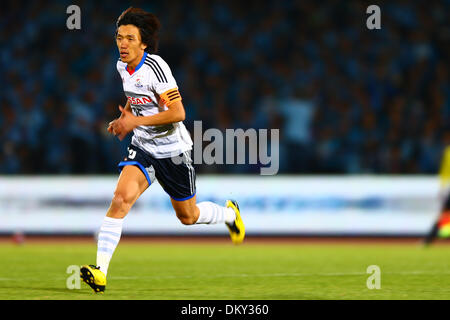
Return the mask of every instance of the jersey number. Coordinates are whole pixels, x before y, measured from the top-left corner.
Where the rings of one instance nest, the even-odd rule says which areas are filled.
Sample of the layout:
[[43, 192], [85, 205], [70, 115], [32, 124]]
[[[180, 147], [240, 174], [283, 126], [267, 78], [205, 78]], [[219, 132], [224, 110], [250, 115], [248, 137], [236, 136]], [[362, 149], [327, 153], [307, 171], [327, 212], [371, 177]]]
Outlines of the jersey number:
[[129, 150], [129, 153], [128, 158], [130, 159], [134, 159], [136, 155], [136, 151], [131, 149], [127, 149]]

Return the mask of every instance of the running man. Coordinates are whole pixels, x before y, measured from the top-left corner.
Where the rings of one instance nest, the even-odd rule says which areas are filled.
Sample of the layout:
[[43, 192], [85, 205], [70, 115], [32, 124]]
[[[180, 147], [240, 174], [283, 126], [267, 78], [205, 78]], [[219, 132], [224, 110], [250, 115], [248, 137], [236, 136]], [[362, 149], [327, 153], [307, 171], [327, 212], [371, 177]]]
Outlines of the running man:
[[185, 119], [185, 111], [176, 82], [167, 63], [157, 54], [159, 22], [156, 16], [141, 9], [131, 7], [122, 13], [116, 23], [116, 42], [120, 57], [117, 63], [117, 69], [122, 79], [124, 91], [127, 98], [125, 107], [119, 106], [120, 117], [110, 122], [107, 131], [122, 140], [133, 130], [133, 134], [127, 157], [118, 165], [121, 171], [111, 203], [98, 234], [97, 261], [96, 265], [84, 265], [80, 270], [80, 277], [96, 292], [104, 292], [106, 285], [106, 278], [110, 261], [121, 236], [123, 220], [139, 197], [156, 179], [170, 197], [172, 205], [178, 218], [185, 225], [226, 223], [233, 243], [241, 244], [245, 236], [245, 229], [236, 201], [227, 200], [225, 207], [208, 201], [196, 203], [195, 173], [189, 153], [192, 148], [192, 140], [182, 121]]

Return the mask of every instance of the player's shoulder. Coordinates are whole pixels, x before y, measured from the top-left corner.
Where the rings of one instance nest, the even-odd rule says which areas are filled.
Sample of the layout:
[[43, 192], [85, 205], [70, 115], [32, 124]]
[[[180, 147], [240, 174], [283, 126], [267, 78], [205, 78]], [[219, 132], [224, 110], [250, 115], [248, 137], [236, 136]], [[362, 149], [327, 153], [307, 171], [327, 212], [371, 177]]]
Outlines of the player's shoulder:
[[161, 56], [154, 54], [147, 54], [144, 64], [146, 65], [150, 72], [159, 82], [168, 82], [168, 80], [172, 75], [171, 70], [168, 64]]
[[155, 67], [164, 71], [170, 71], [170, 68], [168, 64], [161, 56], [154, 54], [147, 54], [145, 61], [145, 65], [146, 64], [151, 67]]
[[153, 61], [165, 66], [168, 66], [167, 62], [159, 55], [155, 54], [149, 54], [149, 52], [146, 56], [146, 61]]

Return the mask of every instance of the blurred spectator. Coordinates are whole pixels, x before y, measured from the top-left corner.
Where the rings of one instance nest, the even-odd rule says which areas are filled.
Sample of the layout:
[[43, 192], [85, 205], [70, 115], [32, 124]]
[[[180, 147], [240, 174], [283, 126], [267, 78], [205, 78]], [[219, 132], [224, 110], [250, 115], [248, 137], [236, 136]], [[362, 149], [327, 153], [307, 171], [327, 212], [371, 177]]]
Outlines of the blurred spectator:
[[[186, 125], [192, 134], [194, 120], [203, 120], [203, 128], [280, 129], [280, 173], [436, 173], [444, 146], [450, 144], [449, 23], [450, 1], [408, 1], [382, 2], [381, 30], [366, 30], [365, 24], [367, 5], [360, 1], [301, 1], [297, 0], [245, 1], [134, 1], [133, 5], [155, 13], [162, 22], [160, 54], [170, 65], [180, 88], [187, 114]], [[5, 44], [0, 54], [2, 93], [0, 97], [0, 174], [79, 173], [117, 173], [116, 165], [124, 155], [129, 138], [121, 142], [106, 133], [107, 123], [119, 115], [117, 105], [126, 103], [121, 82], [115, 68], [118, 55], [113, 38], [117, 16], [130, 5], [125, 1], [109, 2], [105, 5], [85, 0], [78, 1], [82, 14], [82, 30], [66, 30], [66, 9], [72, 1], [2, 1], [0, 37]], [[198, 172], [232, 173], [258, 173], [256, 166], [197, 165]]]

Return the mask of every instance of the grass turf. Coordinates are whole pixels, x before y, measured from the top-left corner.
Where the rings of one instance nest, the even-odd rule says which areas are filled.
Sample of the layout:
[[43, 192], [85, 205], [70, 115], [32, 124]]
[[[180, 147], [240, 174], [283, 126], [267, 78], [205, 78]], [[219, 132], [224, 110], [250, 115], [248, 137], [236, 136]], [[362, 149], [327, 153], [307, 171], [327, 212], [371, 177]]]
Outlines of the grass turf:
[[[0, 272], [0, 299], [85, 299], [94, 300], [117, 299], [200, 300], [245, 300], [362, 299], [450, 299], [450, 246], [438, 246], [425, 248], [412, 244], [331, 244], [245, 244], [239, 247], [228, 244], [207, 244], [191, 243], [187, 244], [135, 243], [123, 242], [119, 244], [110, 266], [106, 291], [104, 295], [94, 294], [86, 284], [81, 283], [81, 289], [69, 290], [65, 285], [70, 274], [66, 273], [68, 266], [95, 263], [96, 243], [72, 243], [48, 244], [27, 243], [21, 246], [0, 242], [0, 254], [2, 265]], [[369, 290], [366, 285], [369, 275], [366, 271], [369, 265], [378, 265], [381, 271], [381, 289]]]

